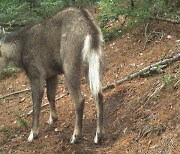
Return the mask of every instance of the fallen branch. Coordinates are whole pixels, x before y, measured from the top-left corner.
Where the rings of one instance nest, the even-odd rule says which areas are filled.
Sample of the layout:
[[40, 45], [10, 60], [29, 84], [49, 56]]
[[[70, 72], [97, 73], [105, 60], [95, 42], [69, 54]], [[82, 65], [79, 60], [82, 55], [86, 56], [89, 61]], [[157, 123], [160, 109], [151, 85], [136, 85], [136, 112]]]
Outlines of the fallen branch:
[[[70, 94], [68, 93], [70, 92], [67, 92], [63, 94], [55, 99], [55, 101], [56, 101]], [[48, 103], [50, 102], [43, 104], [42, 103], [41, 108], [42, 108], [50, 104]], [[33, 111], [34, 110], [30, 110], [27, 114], [29, 116]]]
[[164, 18], [156, 16], [157, 17], [150, 17], [148, 18], [158, 20], [171, 23], [176, 24], [180, 24], [180, 20], [175, 20], [167, 18]]
[[13, 95], [19, 94], [25, 92], [30, 92], [32, 90], [30, 89], [25, 89], [23, 90], [17, 91], [6, 95], [1, 97], [0, 98], [1, 99], [5, 99], [3, 98], [9, 97]]
[[112, 89], [124, 82], [127, 81], [131, 80], [141, 75], [142, 75], [147, 72], [153, 70], [151, 69], [157, 68], [162, 65], [166, 65], [176, 61], [180, 60], [180, 53], [177, 54], [171, 58], [168, 58], [160, 61], [156, 63], [146, 67], [134, 73], [129, 75], [124, 78], [117, 81], [113, 83], [111, 83], [105, 86], [105, 88], [104, 86], [102, 90], [105, 91], [109, 89]]
[[24, 24], [12, 23], [0, 22], [0, 26], [5, 27], [22, 27], [26, 25]]
[[145, 32], [144, 33], [146, 40], [144, 44], [143, 50], [145, 50], [146, 46], [147, 43], [149, 38], [148, 39], [147, 31], [149, 23], [147, 23], [145, 27]]

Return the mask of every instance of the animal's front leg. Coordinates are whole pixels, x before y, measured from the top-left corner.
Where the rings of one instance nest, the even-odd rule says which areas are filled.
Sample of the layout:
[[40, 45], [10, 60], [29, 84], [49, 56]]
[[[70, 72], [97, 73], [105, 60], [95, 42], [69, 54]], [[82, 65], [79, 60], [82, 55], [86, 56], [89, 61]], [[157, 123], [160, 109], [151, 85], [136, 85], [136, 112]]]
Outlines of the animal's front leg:
[[32, 92], [33, 109], [32, 126], [32, 128], [29, 136], [28, 139], [29, 142], [33, 141], [33, 139], [37, 138], [38, 134], [39, 117], [40, 113], [41, 104], [44, 90], [44, 81], [45, 80], [37, 78], [39, 79], [30, 79]]

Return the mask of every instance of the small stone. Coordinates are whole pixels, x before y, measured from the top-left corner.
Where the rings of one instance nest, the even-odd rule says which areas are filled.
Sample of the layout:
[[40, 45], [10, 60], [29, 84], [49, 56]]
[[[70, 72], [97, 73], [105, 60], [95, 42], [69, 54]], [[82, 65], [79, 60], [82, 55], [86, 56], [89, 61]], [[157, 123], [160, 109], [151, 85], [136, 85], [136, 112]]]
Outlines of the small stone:
[[136, 65], [137, 64], [134, 63], [130, 64], [131, 66], [135, 67]]
[[45, 138], [48, 138], [48, 135], [46, 135]]
[[173, 37], [171, 35], [167, 35], [167, 38], [170, 39]]
[[19, 102], [20, 103], [24, 102], [26, 98], [22, 98]]
[[59, 131], [58, 128], [55, 128], [55, 132], [58, 132]]

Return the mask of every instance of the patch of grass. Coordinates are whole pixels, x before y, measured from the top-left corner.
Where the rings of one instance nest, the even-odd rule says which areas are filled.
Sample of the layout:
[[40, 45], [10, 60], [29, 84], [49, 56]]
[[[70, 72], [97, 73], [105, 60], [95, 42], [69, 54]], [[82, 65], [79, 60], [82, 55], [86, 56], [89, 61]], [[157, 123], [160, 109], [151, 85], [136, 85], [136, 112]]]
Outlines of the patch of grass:
[[[6, 127], [3, 127], [0, 131], [1, 134], [2, 132], [3, 136], [3, 137], [0, 142], [1, 144], [0, 145], [3, 145], [9, 143], [12, 139], [13, 138], [15, 137], [11, 134], [13, 134], [12, 130]], [[5, 154], [5, 153], [1, 147], [0, 148], [0, 154]]]
[[23, 0], [1, 0], [0, 5], [0, 20], [3, 24], [6, 31], [13, 31], [14, 28], [25, 25], [25, 24], [38, 21], [44, 19], [44, 18], [48, 18], [64, 8], [69, 6], [73, 6], [80, 7], [90, 5], [95, 3], [97, 1], [95, 0], [77, 0], [73, 1], [61, 0], [39, 0], [35, 1]]
[[[144, 25], [147, 19], [152, 16], [159, 16], [176, 20], [180, 20], [180, 8], [173, 8], [174, 4], [168, 0], [148, 0], [134, 1], [120, 0], [122, 1], [116, 0], [102, 0], [97, 2], [99, 11], [100, 11], [98, 19], [102, 30], [104, 35], [104, 38], [105, 42], [109, 41], [111, 36], [118, 36], [117, 33], [118, 32], [120, 27], [124, 27], [124, 29], [126, 29], [132, 27]], [[122, 20], [118, 18], [122, 16], [126, 16], [123, 26], [119, 25], [119, 28], [115, 28], [114, 24], [111, 23], [115, 21], [119, 22]], [[112, 27], [112, 31], [107, 31], [108, 27]], [[171, 5], [168, 4], [171, 3]]]
[[0, 74], [0, 80], [4, 79], [11, 76], [16, 73], [20, 72], [21, 70], [18, 68], [9, 66], [5, 68], [4, 68]]
[[[160, 69], [158, 69], [159, 73], [160, 74], [162, 79], [164, 83], [165, 90], [168, 91], [172, 88], [172, 76], [168, 74], [162, 74], [164, 73], [160, 72]], [[163, 61], [167, 56], [170, 50], [170, 48], [168, 48], [165, 52], [162, 58]]]
[[17, 118], [19, 119], [19, 122], [21, 126], [27, 129], [27, 125], [28, 127], [27, 122], [27, 121], [21, 117]]
[[28, 125], [27, 121], [23, 118], [22, 114], [18, 113], [20, 114], [16, 114], [17, 120], [20, 125], [21, 126], [26, 129], [27, 129]]
[[10, 130], [4, 127], [5, 128], [2, 128], [1, 132], [5, 134], [9, 134], [10, 132]]
[[165, 90], [169, 91], [171, 89], [172, 85], [172, 76], [168, 74], [166, 75], [164, 75], [163, 78], [165, 89]]

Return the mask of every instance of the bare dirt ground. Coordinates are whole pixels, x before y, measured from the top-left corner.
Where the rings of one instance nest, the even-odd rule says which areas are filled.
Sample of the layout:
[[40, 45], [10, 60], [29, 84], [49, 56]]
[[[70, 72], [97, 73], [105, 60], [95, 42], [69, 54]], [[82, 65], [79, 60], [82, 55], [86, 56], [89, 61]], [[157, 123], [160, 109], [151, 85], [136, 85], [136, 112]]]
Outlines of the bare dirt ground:
[[[39, 137], [31, 143], [26, 142], [31, 126], [31, 115], [27, 114], [32, 109], [31, 94], [29, 91], [1, 99], [0, 100], [0, 153], [56, 153], [100, 153], [145, 154], [176, 154], [180, 153], [180, 82], [179, 84], [180, 75], [179, 60], [166, 68], [162, 74], [153, 74], [127, 81], [113, 89], [109, 90], [104, 93], [104, 112], [105, 136], [103, 144], [98, 146], [93, 144], [93, 139], [95, 134], [96, 122], [96, 113], [95, 106], [90, 97], [88, 86], [83, 78], [82, 83], [83, 94], [86, 99], [84, 114], [83, 129], [82, 139], [79, 144], [71, 145], [69, 141], [73, 131], [74, 121], [75, 116], [74, 114], [73, 105], [70, 95], [66, 96], [56, 102], [59, 120], [52, 126], [48, 126], [46, 122], [49, 116], [49, 106], [44, 106], [41, 111]], [[150, 22], [147, 33], [153, 32], [151, 41], [146, 44], [145, 50], [143, 50], [145, 42], [144, 31], [144, 27], [140, 27], [136, 29], [130, 30], [123, 34], [121, 39], [115, 39], [104, 46], [104, 58], [105, 64], [103, 80], [103, 85], [116, 81], [142, 68], [162, 59], [167, 50], [169, 51], [167, 56], [172, 56], [180, 52], [180, 30], [180, 26], [159, 22]], [[28, 79], [23, 72], [21, 72], [0, 81], [0, 97], [10, 93], [28, 88], [30, 87]], [[57, 93], [57, 97], [68, 91], [62, 75], [59, 79], [59, 83]], [[27, 121], [27, 128], [23, 127], [22, 122], [20, 123], [19, 115], [22, 119]], [[43, 99], [43, 103], [47, 103], [46, 93]], [[171, 76], [171, 80], [163, 79]]]

